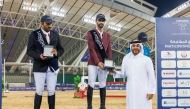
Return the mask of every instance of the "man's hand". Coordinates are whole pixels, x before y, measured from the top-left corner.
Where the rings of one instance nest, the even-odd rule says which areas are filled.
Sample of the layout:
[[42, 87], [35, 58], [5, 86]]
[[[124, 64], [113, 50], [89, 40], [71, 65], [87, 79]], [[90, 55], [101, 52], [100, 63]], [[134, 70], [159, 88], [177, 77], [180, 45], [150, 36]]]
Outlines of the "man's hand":
[[114, 69], [109, 69], [109, 72], [115, 73], [116, 75], [116, 70]]
[[57, 50], [55, 49], [53, 49], [51, 53], [55, 55], [56, 57], [57, 55]]
[[98, 65], [103, 71], [104, 69], [104, 64], [101, 62], [99, 62]]
[[44, 57], [43, 54], [40, 54], [41, 61], [42, 60], [47, 60], [47, 57]]
[[147, 99], [149, 100], [153, 98], [153, 94], [147, 94]]

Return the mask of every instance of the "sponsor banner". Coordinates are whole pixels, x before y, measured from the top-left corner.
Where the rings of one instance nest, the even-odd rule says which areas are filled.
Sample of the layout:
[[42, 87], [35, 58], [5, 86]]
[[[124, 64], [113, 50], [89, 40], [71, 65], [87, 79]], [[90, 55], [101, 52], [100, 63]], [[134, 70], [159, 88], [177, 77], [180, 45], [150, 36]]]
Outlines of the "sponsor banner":
[[157, 82], [157, 109], [190, 109], [188, 98], [190, 101], [190, 47], [190, 19], [188, 18], [156, 18], [155, 27], [156, 31], [155, 36], [155, 43], [156, 41], [155, 48], [155, 58], [156, 62], [155, 63]]

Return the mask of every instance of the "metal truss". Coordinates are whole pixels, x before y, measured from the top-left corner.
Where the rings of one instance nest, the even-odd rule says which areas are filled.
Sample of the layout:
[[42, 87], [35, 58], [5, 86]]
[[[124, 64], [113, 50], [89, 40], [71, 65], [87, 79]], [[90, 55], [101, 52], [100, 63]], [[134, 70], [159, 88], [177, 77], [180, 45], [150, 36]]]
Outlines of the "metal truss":
[[151, 35], [153, 36], [148, 37], [148, 41], [147, 46], [151, 49], [151, 53], [155, 51], [155, 35]]
[[115, 66], [121, 66], [123, 58], [124, 58], [125, 54], [121, 54], [117, 55], [117, 56], [113, 58], [113, 60], [115, 64]]
[[86, 45], [87, 47], [87, 42], [83, 41], [79, 41], [81, 40], [78, 41], [72, 45], [70, 49], [65, 52], [64, 55], [63, 55], [59, 58], [60, 62], [64, 61], [66, 65], [75, 57], [82, 51], [80, 50], [83, 50]]
[[26, 46], [27, 44], [28, 38], [30, 34], [32, 31], [33, 30], [27, 30], [18, 48], [13, 58], [13, 62], [16, 62], [18, 58]]
[[[60, 58], [60, 62], [64, 61], [68, 62], [79, 52], [83, 49], [86, 43], [86, 34], [89, 29], [93, 29], [79, 25], [61, 21], [58, 21], [54, 20], [53, 26], [53, 30], [57, 31], [61, 37], [66, 37], [79, 40], [71, 47], [71, 48], [67, 50], [65, 54]], [[43, 14], [43, 11], [39, 11], [35, 16], [33, 15], [25, 14], [10, 12], [0, 11], [2, 15], [0, 19], [1, 19], [1, 26], [23, 29], [28, 30], [25, 35], [25, 37], [21, 43], [22, 43], [19, 47], [19, 49], [15, 55], [14, 57], [14, 61], [18, 58], [18, 54], [20, 54], [21, 53], [23, 48], [27, 45], [27, 36], [29, 33], [30, 32], [38, 28], [39, 28], [40, 19]], [[111, 35], [112, 50], [113, 50], [121, 54], [125, 54], [127, 48], [129, 44], [129, 41], [123, 38], [113, 35]], [[71, 50], [72, 52], [73, 53], [71, 56]], [[72, 51], [76, 50], [76, 52], [74, 52]], [[148, 44], [150, 45], [151, 44], [152, 46], [152, 43]], [[79, 49], [74, 49], [77, 48]]]

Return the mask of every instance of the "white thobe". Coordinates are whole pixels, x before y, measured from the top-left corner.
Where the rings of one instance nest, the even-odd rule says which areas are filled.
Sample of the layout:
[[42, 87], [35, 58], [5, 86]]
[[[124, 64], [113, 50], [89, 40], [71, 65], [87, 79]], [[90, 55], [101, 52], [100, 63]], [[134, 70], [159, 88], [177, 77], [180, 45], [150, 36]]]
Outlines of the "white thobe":
[[127, 92], [126, 96], [127, 102], [127, 108], [125, 109], [152, 109], [152, 102], [146, 98], [147, 94], [155, 94], [156, 90], [156, 83], [154, 71], [153, 66], [153, 64], [150, 58], [139, 53], [139, 54], [135, 56], [131, 53], [128, 53], [124, 58], [122, 63], [122, 67], [121, 72], [117, 71], [117, 73], [113, 76], [116, 78], [121, 77], [119, 78], [127, 77], [127, 89], [126, 87]]

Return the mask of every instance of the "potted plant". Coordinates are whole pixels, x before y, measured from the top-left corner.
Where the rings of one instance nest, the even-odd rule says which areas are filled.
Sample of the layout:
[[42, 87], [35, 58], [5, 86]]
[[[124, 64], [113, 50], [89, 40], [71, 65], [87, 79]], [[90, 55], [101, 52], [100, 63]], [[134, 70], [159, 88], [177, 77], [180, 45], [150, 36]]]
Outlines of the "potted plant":
[[2, 97], [4, 98], [8, 96], [4, 96], [4, 78], [2, 78]]
[[76, 75], [78, 76], [74, 77], [74, 86], [75, 90], [74, 94], [74, 98], [81, 98], [82, 96], [81, 92], [79, 90], [78, 85], [81, 81], [81, 80], [80, 76]]

